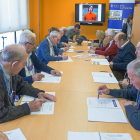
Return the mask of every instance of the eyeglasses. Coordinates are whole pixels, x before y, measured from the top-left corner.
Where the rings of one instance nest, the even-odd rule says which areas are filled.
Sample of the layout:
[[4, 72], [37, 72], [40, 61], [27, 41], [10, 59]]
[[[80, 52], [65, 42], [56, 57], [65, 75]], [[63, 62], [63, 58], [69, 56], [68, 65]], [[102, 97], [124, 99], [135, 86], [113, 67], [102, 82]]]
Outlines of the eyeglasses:
[[31, 45], [36, 46], [37, 43], [31, 44], [33, 43], [28, 42], [27, 43]]
[[56, 40], [59, 42], [61, 40], [57, 38], [58, 37], [56, 36], [54, 37], [58, 39]]

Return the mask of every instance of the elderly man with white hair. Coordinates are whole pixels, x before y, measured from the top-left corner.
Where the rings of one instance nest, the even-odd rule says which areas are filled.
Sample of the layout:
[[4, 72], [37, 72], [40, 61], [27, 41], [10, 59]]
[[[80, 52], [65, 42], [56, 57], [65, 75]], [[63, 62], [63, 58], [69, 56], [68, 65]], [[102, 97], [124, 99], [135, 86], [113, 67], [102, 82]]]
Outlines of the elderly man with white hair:
[[111, 29], [109, 29], [105, 31], [106, 37], [109, 43], [104, 47], [97, 48], [91, 47], [89, 51], [88, 52], [90, 53], [102, 55], [106, 56], [106, 58], [110, 61], [108, 62], [112, 61], [112, 60], [117, 54], [118, 47], [117, 46], [115, 43], [114, 38], [115, 36], [115, 32]]
[[[56, 46], [60, 41], [61, 37], [61, 33], [56, 31], [52, 31], [48, 37], [40, 43], [40, 44], [37, 51], [37, 56], [40, 60], [42, 62], [45, 64], [49, 63], [50, 61], [54, 61], [67, 60], [68, 58], [68, 56], [64, 55], [63, 57], [62, 55], [63, 51], [62, 49], [58, 49]], [[55, 56], [56, 55], [58, 56]]]
[[[47, 101], [45, 100], [48, 99], [54, 101], [56, 101], [56, 97], [47, 93], [46, 93], [42, 90], [35, 88], [26, 82], [18, 75], [19, 71], [26, 66], [27, 56], [27, 55], [26, 51], [24, 47], [18, 44], [14, 44], [6, 47], [5, 48], [2, 53], [1, 55], [0, 68], [0, 112], [0, 123], [1, 123], [13, 120], [30, 114], [31, 112], [38, 111], [41, 109], [43, 102]], [[15, 95], [25, 95], [32, 96], [36, 98], [38, 97], [39, 99], [34, 100], [27, 103], [21, 104], [23, 105], [14, 106]]]
[[136, 59], [135, 51], [136, 51], [135, 47], [128, 39], [127, 41], [127, 37], [125, 33], [120, 32], [120, 33], [117, 34], [114, 39], [115, 39], [115, 44], [117, 45], [118, 49], [118, 53], [113, 59], [110, 63], [110, 66], [113, 72], [113, 73], [117, 79], [118, 81], [123, 79], [126, 72], [127, 65], [132, 61], [135, 59]]
[[[130, 123], [136, 130], [140, 130], [140, 59], [135, 59], [137, 60], [134, 60], [127, 65], [127, 70], [128, 76], [130, 80], [130, 83], [134, 85], [133, 86], [131, 89], [118, 89], [120, 90], [114, 89], [109, 89], [104, 85], [99, 86], [98, 91], [101, 94], [110, 95], [119, 98], [124, 98], [131, 101], [127, 101], [123, 102], [124, 108], [125, 106], [126, 115]], [[135, 107], [132, 101], [138, 102], [137, 103], [137, 104]]]
[[[22, 80], [26, 81], [30, 83], [33, 83], [35, 81], [40, 81], [44, 76], [43, 74], [39, 73], [40, 71], [46, 72], [51, 74], [55, 76], [61, 76], [61, 73], [58, 71], [53, 69], [48, 66], [47, 66], [39, 60], [33, 50], [36, 46], [36, 35], [29, 30], [24, 30], [20, 36], [20, 41], [19, 43], [24, 46], [25, 50], [26, 48], [27, 56], [27, 63], [25, 67], [19, 72], [19, 75], [24, 79]], [[36, 73], [37, 71], [38, 73]]]

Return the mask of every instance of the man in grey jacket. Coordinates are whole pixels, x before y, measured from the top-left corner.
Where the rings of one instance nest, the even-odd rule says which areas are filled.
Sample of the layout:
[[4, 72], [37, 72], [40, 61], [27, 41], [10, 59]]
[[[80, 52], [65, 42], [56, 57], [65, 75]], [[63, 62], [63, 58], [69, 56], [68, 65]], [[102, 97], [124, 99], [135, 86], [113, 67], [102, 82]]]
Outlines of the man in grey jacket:
[[[104, 94], [113, 96], [119, 98], [124, 98], [129, 100], [131, 101], [127, 101], [123, 102], [124, 108], [125, 106], [126, 115], [130, 123], [136, 130], [140, 130], [140, 59], [135, 59], [137, 60], [134, 60], [127, 65], [127, 70], [128, 76], [130, 80], [130, 83], [134, 85], [133, 86], [131, 89], [118, 89], [120, 90], [114, 89], [109, 89], [104, 85], [99, 86], [98, 91], [101, 95], [102, 93]], [[137, 105], [135, 106], [134, 107], [133, 101], [137, 102]]]
[[74, 35], [79, 36], [81, 31], [80, 29], [80, 25], [78, 24], [74, 25], [76, 26], [71, 26], [67, 28], [67, 38], [69, 42], [75, 42], [77, 41], [73, 39], [74, 36], [76, 36]]
[[[21, 69], [26, 65], [27, 58], [27, 54], [25, 48], [20, 45], [14, 44], [12, 45], [10, 45], [5, 48], [1, 55], [0, 68], [0, 114], [0, 123], [1, 123], [13, 120], [30, 114], [31, 112], [38, 111], [41, 109], [43, 102], [45, 102], [47, 98], [53, 101], [56, 101], [56, 97], [52, 95], [48, 94], [43, 91], [33, 87], [26, 82], [22, 80], [22, 79], [18, 74]], [[38, 97], [39, 99], [34, 100], [28, 103], [24, 103], [24, 104], [18, 106], [14, 106], [15, 95], [27, 95], [32, 96], [36, 98]]]

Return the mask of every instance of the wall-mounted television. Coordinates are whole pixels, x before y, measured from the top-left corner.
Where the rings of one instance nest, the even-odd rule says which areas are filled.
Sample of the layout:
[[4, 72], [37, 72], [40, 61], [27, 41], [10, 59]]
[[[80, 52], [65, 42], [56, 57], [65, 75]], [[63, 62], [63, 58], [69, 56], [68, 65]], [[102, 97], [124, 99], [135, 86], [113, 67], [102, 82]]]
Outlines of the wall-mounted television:
[[105, 16], [106, 8], [106, 4], [101, 3], [103, 4], [101, 4], [94, 3], [90, 4], [75, 4], [75, 22], [86, 23], [88, 24], [89, 22], [89, 24], [94, 23], [100, 23], [105, 22]]

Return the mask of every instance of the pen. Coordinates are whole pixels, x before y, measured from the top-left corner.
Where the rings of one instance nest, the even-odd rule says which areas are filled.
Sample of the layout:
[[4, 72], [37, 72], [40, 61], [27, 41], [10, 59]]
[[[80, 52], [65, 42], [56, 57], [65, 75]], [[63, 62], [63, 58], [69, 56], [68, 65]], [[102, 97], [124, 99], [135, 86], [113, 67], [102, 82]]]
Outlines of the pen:
[[112, 77], [112, 76], [109, 72], [110, 77]]
[[99, 71], [102, 72], [108, 72], [106, 71]]
[[98, 91], [98, 98], [96, 99], [100, 99], [99, 98], [100, 93], [99, 92], [100, 88]]

